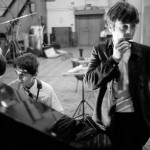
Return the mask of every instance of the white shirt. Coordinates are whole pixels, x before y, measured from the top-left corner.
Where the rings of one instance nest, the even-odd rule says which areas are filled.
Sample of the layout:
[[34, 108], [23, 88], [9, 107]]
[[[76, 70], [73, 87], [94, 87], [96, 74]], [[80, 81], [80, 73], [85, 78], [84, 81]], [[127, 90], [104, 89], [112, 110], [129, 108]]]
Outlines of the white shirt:
[[[51, 85], [48, 84], [42, 81], [41, 80], [42, 85], [42, 89], [40, 89], [38, 99], [39, 102], [41, 102], [46, 105], [62, 113], [64, 112], [62, 111], [64, 111], [62, 106], [55, 93]], [[24, 88], [19, 80], [15, 80], [8, 84], [11, 86], [11, 87], [17, 90], [19, 95], [22, 99], [23, 100], [28, 100], [29, 98], [28, 93]], [[36, 79], [34, 84], [29, 90], [36, 99], [38, 89], [37, 88], [37, 81]]]
[[128, 61], [130, 57], [131, 53], [131, 50], [129, 50], [125, 52], [122, 59], [121, 60], [119, 64], [119, 68], [121, 73], [121, 75], [120, 79], [118, 83], [119, 84], [118, 87], [118, 91], [117, 95], [118, 95], [117, 99], [116, 110], [118, 112], [134, 112], [133, 102], [132, 101], [129, 91], [129, 82], [128, 67]]

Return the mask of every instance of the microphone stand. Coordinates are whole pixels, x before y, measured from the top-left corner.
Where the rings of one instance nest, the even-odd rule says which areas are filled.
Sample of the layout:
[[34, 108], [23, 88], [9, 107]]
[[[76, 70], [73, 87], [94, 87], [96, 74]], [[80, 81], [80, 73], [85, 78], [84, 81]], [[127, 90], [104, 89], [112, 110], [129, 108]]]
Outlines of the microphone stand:
[[[84, 103], [85, 103], [93, 110], [94, 110], [86, 100], [85, 101], [84, 94], [84, 76], [83, 74], [82, 81], [82, 99], [74, 113], [72, 117], [75, 118], [77, 118], [81, 116], [82, 116], [85, 122], [86, 118]], [[79, 109], [79, 107], [80, 109], [82, 105], [82, 110], [83, 110], [81, 115], [75, 117], [76, 114]]]

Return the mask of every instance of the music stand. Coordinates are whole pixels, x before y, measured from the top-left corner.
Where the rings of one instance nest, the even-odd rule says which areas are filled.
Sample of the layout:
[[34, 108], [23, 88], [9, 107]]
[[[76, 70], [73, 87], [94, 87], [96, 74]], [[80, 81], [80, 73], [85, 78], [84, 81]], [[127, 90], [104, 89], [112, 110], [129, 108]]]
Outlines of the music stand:
[[[82, 80], [82, 100], [80, 102], [73, 115], [72, 118], [77, 118], [81, 116], [82, 116], [84, 120], [86, 119], [85, 108], [84, 107], [84, 103], [86, 103], [93, 111], [93, 109], [87, 101], [85, 100], [84, 95], [84, 74], [81, 75], [83, 75]], [[82, 114], [75, 117], [75, 116], [77, 112], [82, 106], [82, 110], [83, 108]]]

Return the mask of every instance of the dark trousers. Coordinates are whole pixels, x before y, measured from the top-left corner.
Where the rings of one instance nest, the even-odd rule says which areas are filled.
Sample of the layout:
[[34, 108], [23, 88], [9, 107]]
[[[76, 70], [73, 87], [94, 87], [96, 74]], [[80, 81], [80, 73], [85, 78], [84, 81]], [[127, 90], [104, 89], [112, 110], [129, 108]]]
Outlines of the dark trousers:
[[143, 121], [138, 120], [135, 114], [133, 113], [116, 113], [115, 118], [114, 124], [112, 132], [112, 141], [114, 146], [114, 150], [142, 150], [143, 145], [146, 143], [149, 137], [148, 131], [146, 125], [144, 125]]

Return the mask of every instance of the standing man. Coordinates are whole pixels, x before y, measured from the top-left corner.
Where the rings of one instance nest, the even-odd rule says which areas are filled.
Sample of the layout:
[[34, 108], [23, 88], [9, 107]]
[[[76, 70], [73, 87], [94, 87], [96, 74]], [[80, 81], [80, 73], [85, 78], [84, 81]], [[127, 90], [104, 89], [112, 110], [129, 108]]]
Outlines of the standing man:
[[22, 55], [17, 58], [16, 59], [14, 63], [15, 71], [17, 75], [18, 79], [8, 84], [13, 88], [18, 91], [18, 93], [22, 100], [28, 100], [30, 99], [33, 103], [38, 102], [39, 102], [45, 105], [42, 106], [47, 106], [52, 108], [58, 111], [63, 113], [63, 108], [54, 91], [52, 87], [48, 84], [44, 82], [37, 79], [38, 70], [39, 64], [38, 57], [37, 59], [36, 55], [29, 53], [25, 53], [27, 54]]
[[108, 27], [112, 35], [112, 39], [102, 42], [97, 46], [94, 47], [91, 55], [91, 59], [85, 76], [85, 80], [90, 89], [99, 89], [96, 106], [93, 115], [93, 119], [101, 129], [109, 131], [112, 141], [115, 150], [142, 150], [142, 147], [148, 139], [149, 135], [150, 127], [150, 47], [142, 44], [137, 43], [132, 41], [138, 22], [139, 24], [139, 14], [136, 8], [132, 5], [126, 2], [118, 2], [110, 8], [107, 14], [107, 19]]

